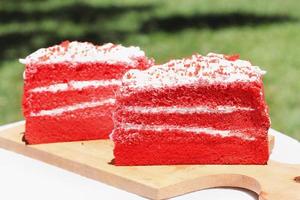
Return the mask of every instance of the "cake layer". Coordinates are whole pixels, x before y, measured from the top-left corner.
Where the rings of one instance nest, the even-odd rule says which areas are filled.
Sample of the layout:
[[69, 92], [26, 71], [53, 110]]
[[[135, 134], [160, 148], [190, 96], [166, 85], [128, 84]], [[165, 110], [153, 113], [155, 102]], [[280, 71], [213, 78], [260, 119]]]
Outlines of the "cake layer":
[[[124, 73], [133, 68], [133, 66], [127, 66], [116, 64], [115, 65], [102, 63], [57, 63], [53, 64], [35, 64], [35, 70], [31, 70], [31, 66], [26, 66], [27, 68], [25, 71], [25, 90], [30, 90], [39, 87], [45, 87], [54, 84], [65, 83], [76, 80], [77, 81], [105, 80], [107, 81], [112, 79], [117, 80], [121, 79]], [[148, 63], [142, 62], [138, 66], [134, 66], [144, 69]]]
[[73, 110], [71, 108], [67, 111], [63, 112], [60, 110], [56, 110], [55, 113], [43, 112], [30, 117], [26, 117], [26, 130], [24, 140], [29, 144], [35, 144], [56, 142], [77, 141], [84, 140], [103, 139], [107, 139], [113, 128], [113, 123], [111, 117], [111, 107], [108, 105], [99, 105], [99, 103], [97, 107], [87, 107]]
[[137, 47], [124, 47], [120, 45], [115, 45], [110, 43], [100, 46], [85, 42], [72, 42], [66, 41], [61, 44], [46, 48], [40, 49], [23, 59], [19, 61], [27, 66], [24, 73], [25, 85], [25, 91], [36, 87], [40, 87], [50, 85], [48, 84], [63, 83], [75, 80], [81, 81], [90, 80], [97, 80], [101, 79], [105, 80], [114, 79], [120, 79], [126, 71], [133, 68], [144, 69], [151, 65], [153, 61], [149, 60], [145, 56], [144, 52]]
[[156, 131], [148, 129], [139, 130], [137, 129], [127, 129], [117, 128], [111, 136], [115, 144], [114, 152], [115, 158], [114, 163], [117, 165], [158, 165], [181, 164], [266, 164], [269, 156], [268, 147], [268, 142], [265, 130], [260, 130], [252, 129], [243, 132], [244, 134], [251, 135], [251, 132], [259, 131], [263, 131], [265, 136], [261, 137], [242, 139], [242, 135], [238, 136], [229, 136], [220, 131], [218, 132], [221, 134], [216, 134], [216, 129], [212, 134], [211, 130], [205, 130], [204, 128], [202, 133], [189, 132], [177, 129], [173, 129]]
[[121, 94], [116, 97], [120, 105], [129, 106], [197, 106], [201, 105], [210, 106], [227, 105], [243, 107], [258, 108], [263, 108], [266, 106], [262, 103], [263, 97], [264, 99], [263, 92], [262, 83], [252, 82], [246, 83], [236, 82], [225, 85], [219, 84], [212, 84], [208, 85], [202, 84], [198, 84], [191, 86], [190, 85], [168, 88], [138, 90], [134, 91], [120, 91]]
[[118, 88], [118, 86], [107, 86], [103, 87], [91, 87], [80, 89], [75, 89], [69, 88], [69, 90], [62, 90], [54, 92], [47, 91], [41, 92], [33, 92], [31, 91], [25, 92], [23, 99], [23, 110], [25, 117], [31, 112], [36, 112], [40, 110], [49, 109], [53, 109], [57, 107], [66, 106], [82, 102], [95, 101], [100, 99], [111, 98], [115, 98], [115, 92]]
[[96, 117], [79, 118], [67, 119], [57, 119], [53, 118], [45, 120], [45, 118], [32, 118], [30, 117], [26, 119], [26, 128], [25, 141], [29, 144], [36, 144], [58, 142], [80, 141], [83, 140], [107, 139], [113, 128], [113, 124], [110, 116], [98, 116]]
[[167, 110], [168, 107], [156, 107], [156, 111], [154, 106], [152, 110], [156, 112], [148, 112], [150, 111], [149, 107], [142, 107], [145, 109], [138, 110], [136, 109], [141, 107], [124, 107], [120, 108], [115, 111], [114, 116], [115, 124], [122, 123], [131, 123], [145, 125], [161, 125], [190, 126], [207, 127], [211, 127], [222, 130], [231, 129], [259, 128], [263, 127], [268, 129], [269, 125], [269, 118], [260, 111], [254, 110], [246, 110], [251, 108], [244, 107], [244, 109], [240, 108], [225, 110], [223, 106], [223, 111], [213, 110], [214, 109], [206, 110], [202, 108], [207, 108], [203, 106], [201, 107], [193, 107], [193, 109], [199, 108], [196, 110], [192, 110], [191, 109], [189, 113], [187, 108], [181, 107], [174, 108]]

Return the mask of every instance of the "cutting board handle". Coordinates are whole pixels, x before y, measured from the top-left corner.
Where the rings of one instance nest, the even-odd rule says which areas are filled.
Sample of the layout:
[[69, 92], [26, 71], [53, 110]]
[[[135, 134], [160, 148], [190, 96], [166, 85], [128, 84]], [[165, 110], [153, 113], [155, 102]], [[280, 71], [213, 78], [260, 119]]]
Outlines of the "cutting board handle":
[[269, 161], [268, 165], [258, 167], [254, 165], [244, 166], [228, 166], [228, 168], [223, 168], [219, 170], [219, 166], [211, 166], [211, 171], [215, 171], [216, 174], [204, 176], [202, 175], [194, 179], [161, 189], [156, 199], [162, 199], [172, 194], [173, 197], [175, 193], [179, 194], [211, 188], [220, 187], [237, 187], [247, 189], [256, 193], [259, 200], [300, 200], [300, 164], [286, 164], [273, 161]]

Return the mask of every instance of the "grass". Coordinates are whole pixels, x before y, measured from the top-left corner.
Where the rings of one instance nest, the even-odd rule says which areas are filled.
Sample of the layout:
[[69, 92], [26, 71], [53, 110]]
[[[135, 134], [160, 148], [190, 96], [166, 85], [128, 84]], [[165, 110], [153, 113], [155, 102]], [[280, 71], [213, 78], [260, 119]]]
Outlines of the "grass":
[[268, 72], [264, 79], [266, 98], [269, 105], [272, 122], [272, 127], [299, 140], [300, 136], [300, 58], [298, 54], [300, 50], [300, 3], [296, 0], [275, 0], [271, 1], [263, 0], [234, 0], [229, 2], [225, 0], [213, 1], [206, 0], [200, 1], [196, 0], [142, 1], [133, 0], [119, 1], [101, 1], [91, 0], [84, 3], [69, 0], [35, 1], [20, 1], [13, 3], [15, 1], [2, 0], [0, 10], [0, 125], [22, 119], [20, 104], [21, 100], [23, 82], [22, 78], [23, 66], [18, 63], [18, 58], [22, 57], [39, 48], [54, 44], [66, 39], [73, 40], [85, 40], [97, 43], [110, 42], [121, 43], [125, 45], [138, 45], [143, 49], [159, 63], [165, 62], [171, 58], [178, 58], [190, 55], [195, 52], [205, 54], [209, 52], [232, 53], [240, 53], [242, 58], [251, 60], [254, 64], [260, 66]]

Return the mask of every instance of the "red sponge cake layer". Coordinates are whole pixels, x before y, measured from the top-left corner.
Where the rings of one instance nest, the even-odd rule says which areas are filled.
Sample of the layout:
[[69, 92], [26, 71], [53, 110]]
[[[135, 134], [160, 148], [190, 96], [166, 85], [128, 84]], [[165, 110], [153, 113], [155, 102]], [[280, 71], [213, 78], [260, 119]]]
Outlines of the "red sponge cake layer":
[[28, 144], [35, 144], [51, 142], [62, 142], [82, 140], [101, 139], [107, 139], [113, 128], [113, 123], [111, 118], [111, 114], [115, 107], [114, 93], [119, 87], [121, 83], [121, 78], [128, 69], [146, 69], [152, 62], [146, 58], [143, 51], [136, 47], [124, 47], [120, 45], [106, 44], [102, 46], [98, 46], [85, 42], [66, 42], [44, 49], [40, 49], [24, 59], [19, 60], [26, 65], [24, 76], [24, 85], [23, 108], [24, 114], [26, 121], [25, 139]]
[[102, 138], [107, 138], [109, 133], [113, 130], [113, 123], [111, 119], [111, 111], [114, 107], [114, 98], [90, 102], [86, 102], [78, 104], [70, 105], [66, 107], [60, 107], [50, 110], [43, 110], [26, 118], [26, 130], [25, 139], [27, 143], [32, 144], [59, 142], [79, 141], [84, 140], [90, 140]]
[[[169, 106], [200, 105], [230, 105], [246, 107], [257, 106], [263, 106], [261, 101], [259, 101], [262, 97], [260, 93], [262, 90], [261, 83], [257, 82], [251, 82], [247, 84], [242, 85], [236, 82], [230, 82], [225, 85], [223, 84], [199, 84], [198, 87], [193, 87], [186, 85], [179, 85], [176, 87], [172, 87], [168, 88], [168, 94], [163, 91], [150, 89], [146, 90], [139, 90], [139, 92], [135, 92], [135, 96], [127, 95], [120, 99], [120, 104], [125, 104], [128, 102], [133, 102], [133, 105], [138, 106], [151, 106], [153, 101], [160, 106]], [[127, 88], [127, 92], [130, 93], [133, 88]], [[199, 93], [199, 87], [201, 87], [201, 93]], [[157, 95], [153, 95], [154, 91]], [[161, 93], [165, 95], [159, 95]], [[174, 101], [170, 101], [171, 98]], [[222, 90], [219, 89], [222, 87]]]
[[[256, 110], [241, 110], [229, 112], [221, 111], [220, 109], [215, 111], [209, 110], [212, 112], [205, 112], [200, 109], [196, 112], [184, 113], [179, 111], [173, 107], [158, 107], [161, 111], [157, 113], [153, 112], [153, 108], [149, 107], [146, 109], [141, 110], [141, 107], [124, 107], [124, 109], [119, 109], [115, 111], [115, 120], [124, 122], [122, 123], [137, 124], [143, 124], [160, 125], [163, 121], [164, 125], [187, 126], [193, 127], [196, 126], [204, 127], [208, 126], [215, 129], [222, 130], [226, 130], [228, 129], [235, 130], [251, 128], [261, 128], [262, 126], [267, 127], [269, 123], [268, 118], [260, 112]], [[258, 136], [259, 132], [253, 132], [253, 134]], [[182, 107], [185, 109], [191, 109], [188, 107]], [[234, 108], [229, 106], [224, 107], [227, 108]], [[197, 107], [200, 108], [206, 108], [204, 107]], [[166, 112], [167, 109], [170, 112]]]
[[32, 89], [38, 87], [47, 86], [51, 84], [62, 83], [66, 83], [70, 81], [101, 80], [106, 80], [108, 81], [114, 79], [118, 80], [122, 77], [124, 73], [135, 66], [139, 66], [140, 69], [145, 69], [149, 63], [146, 58], [136, 58], [138, 59], [134, 62], [126, 64], [124, 63], [104, 63], [100, 61], [86, 62], [74, 62], [71, 60], [67, 62], [55, 63], [38, 63], [30, 64], [26, 65], [26, 69], [25, 74], [27, 79], [34, 79], [34, 82], [30, 82], [25, 85], [26, 89]]
[[[111, 85], [101, 86], [92, 87], [92, 86], [88, 87], [76, 88], [72, 87], [72, 81], [68, 83], [58, 84], [53, 84], [46, 87], [41, 87], [30, 90], [24, 95], [24, 113], [37, 112], [41, 110], [47, 110], [69, 105], [75, 104], [83, 102], [86, 102], [100, 98], [114, 98], [116, 90], [120, 86], [115, 83]], [[62, 89], [57, 91], [45, 90], [47, 89], [52, 87], [52, 86], [56, 87], [58, 85], [62, 86], [66, 85], [66, 89]], [[82, 81], [75, 81], [78, 83], [82, 83]], [[92, 81], [95, 82], [103, 82], [101, 81]], [[118, 80], [113, 82], [119, 82]], [[35, 90], [39, 88], [41, 90]], [[88, 80], [84, 82], [89, 82]]]
[[[146, 165], [179, 164], [265, 164], [268, 159], [269, 154], [268, 149], [268, 141], [266, 137], [257, 137], [254, 139], [249, 136], [247, 139], [242, 139], [238, 136], [223, 137], [219, 135], [211, 135], [207, 134], [207, 130], [203, 130], [203, 132], [194, 133], [178, 129], [176, 130], [171, 129], [151, 130], [140, 130], [134, 129], [126, 130], [118, 128], [114, 133], [113, 139], [115, 142], [115, 147], [114, 152], [116, 165]], [[243, 130], [239, 130], [240, 135], [246, 134], [250, 135], [260, 130], [255, 129]], [[260, 131], [265, 135], [265, 130]]]
[[154, 165], [177, 164], [266, 164], [269, 156], [267, 134], [270, 124], [268, 109], [265, 103], [262, 78], [264, 72], [257, 67], [252, 66], [250, 62], [237, 59], [232, 59], [220, 54], [208, 54], [207, 56], [195, 55], [188, 59], [170, 61], [166, 64], [152, 67], [144, 71], [136, 70], [130, 70], [123, 76], [121, 88], [117, 94], [116, 103], [117, 108], [114, 113], [114, 120], [115, 128], [110, 137], [114, 142], [115, 165]]

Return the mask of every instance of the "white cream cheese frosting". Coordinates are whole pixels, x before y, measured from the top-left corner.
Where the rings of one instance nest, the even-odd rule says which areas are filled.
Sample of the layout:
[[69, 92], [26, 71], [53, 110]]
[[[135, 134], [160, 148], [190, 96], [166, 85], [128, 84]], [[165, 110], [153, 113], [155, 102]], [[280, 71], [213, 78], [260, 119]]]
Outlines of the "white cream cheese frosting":
[[[209, 127], [191, 127], [185, 126], [165, 125], [145, 125], [129, 123], [122, 123], [117, 126], [125, 130], [141, 130], [150, 131], [163, 132], [168, 130], [171, 131], [180, 131], [192, 133], [197, 134], [207, 134], [216, 136], [227, 137], [238, 137], [245, 140], [255, 140], [255, 137], [249, 136], [245, 134], [238, 130], [220, 130]], [[110, 137], [112, 138], [112, 134]]]
[[34, 117], [41, 116], [57, 116], [62, 114], [66, 112], [70, 112], [75, 111], [81, 109], [91, 108], [100, 106], [108, 104], [115, 104], [115, 99], [113, 98], [110, 98], [106, 99], [97, 101], [83, 102], [76, 104], [66, 106], [58, 107], [53, 109], [45, 110], [41, 110], [37, 112], [32, 112], [31, 111], [30, 116]]
[[257, 66], [253, 66], [249, 61], [241, 60], [236, 57], [232, 57], [221, 54], [209, 53], [206, 57], [198, 54], [194, 55], [190, 58], [179, 60], [172, 60], [166, 64], [153, 66], [144, 71], [135, 69], [130, 70], [124, 75], [123, 79], [124, 87], [133, 89], [154, 88], [170, 87], [174, 86], [198, 83], [199, 82], [203, 82], [211, 84], [216, 83], [229, 83], [239, 81], [246, 82], [259, 81], [266, 72], [262, 70]]
[[126, 106], [122, 108], [126, 111], [145, 114], [155, 114], [160, 113], [171, 114], [175, 113], [182, 114], [203, 113], [231, 113], [237, 111], [252, 111], [256, 109], [254, 109], [250, 107], [228, 106], [218, 106], [214, 107], [204, 106], [184, 107], [176, 106], [163, 106], [153, 107], [133, 106]]
[[115, 45], [111, 43], [108, 43], [101, 46], [98, 46], [88, 42], [82, 42], [74, 41], [72, 42], [66, 41], [62, 43], [48, 48], [42, 48], [36, 51], [23, 59], [19, 59], [20, 62], [24, 64], [40, 63], [44, 64], [55, 63], [68, 62], [72, 63], [93, 62], [102, 62], [110, 64], [121, 63], [128, 65], [135, 65], [137, 60], [145, 57], [145, 53], [138, 47], [131, 46], [129, 47], [125, 47], [121, 45]]
[[121, 80], [111, 79], [109, 80], [99, 80], [79, 81], [71, 81], [67, 83], [61, 83], [49, 85], [48, 86], [38, 87], [32, 89], [29, 91], [35, 93], [44, 92], [49, 92], [53, 93], [66, 91], [71, 90], [80, 90], [91, 87], [94, 88], [104, 87], [109, 86], [120, 86], [121, 84]]

